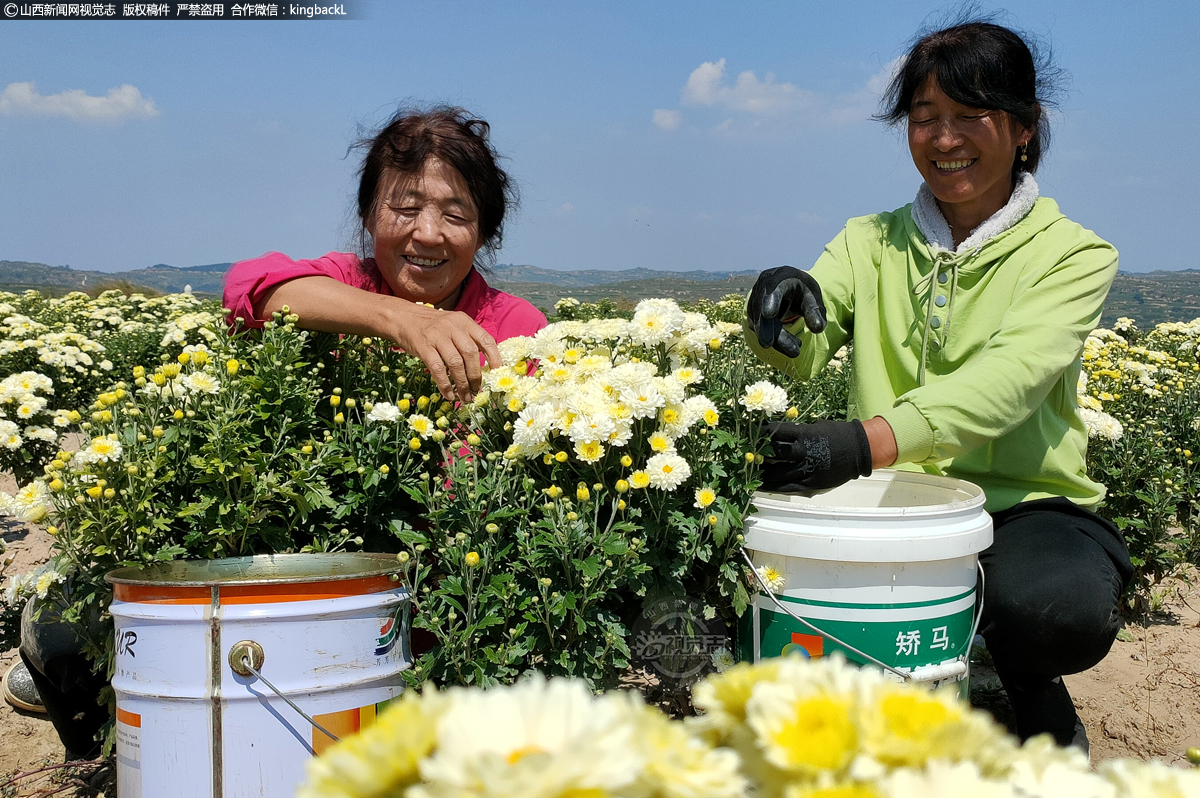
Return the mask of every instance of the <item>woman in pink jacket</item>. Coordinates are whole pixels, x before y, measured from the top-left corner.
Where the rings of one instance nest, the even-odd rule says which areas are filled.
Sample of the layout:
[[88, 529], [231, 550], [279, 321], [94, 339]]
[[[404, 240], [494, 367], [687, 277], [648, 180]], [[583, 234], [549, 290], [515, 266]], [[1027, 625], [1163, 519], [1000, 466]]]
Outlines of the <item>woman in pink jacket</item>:
[[223, 300], [232, 320], [238, 318], [255, 327], [285, 306], [300, 317], [299, 326], [310, 329], [387, 338], [425, 363], [445, 399], [470, 401], [480, 388], [482, 360], [496, 366], [502, 361], [495, 342], [519, 335], [531, 335], [546, 325], [545, 316], [527, 301], [489, 287], [477, 267], [500, 247], [506, 208], [512, 204], [514, 192], [508, 175], [497, 165], [497, 155], [488, 140], [489, 124], [469, 117], [463, 109], [440, 107], [427, 112], [399, 111], [372, 141], [359, 173], [358, 210], [363, 232], [363, 252], [373, 251], [373, 258], [334, 252], [314, 260], [294, 261], [277, 252], [234, 264], [227, 274]]

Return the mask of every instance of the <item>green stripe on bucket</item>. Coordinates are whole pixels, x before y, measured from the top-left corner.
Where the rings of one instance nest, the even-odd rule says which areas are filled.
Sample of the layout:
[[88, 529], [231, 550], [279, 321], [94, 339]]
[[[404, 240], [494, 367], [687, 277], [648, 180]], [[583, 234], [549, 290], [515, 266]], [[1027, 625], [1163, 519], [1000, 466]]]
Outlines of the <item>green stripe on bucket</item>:
[[[853, 609], [903, 609], [935, 606], [952, 603], [971, 596], [976, 592], [974, 587], [962, 593], [954, 596], [918, 602], [886, 603], [834, 602], [804, 599], [783, 595], [777, 595], [776, 598], [783, 602], [812, 606]], [[759, 595], [766, 597], [766, 593], [759, 591]]]
[[[968, 648], [974, 619], [972, 610], [968, 608], [941, 617], [883, 622], [809, 619], [813, 625], [852, 646], [894, 667], [911, 668], [934, 664], [963, 656]], [[851, 661], [866, 664], [863, 659], [794, 619], [773, 609], [752, 606], [740, 619], [738, 627], [738, 648], [742, 662], [791, 654], [809, 657], [827, 656], [833, 651], [840, 650]], [[758, 623], [757, 636], [755, 632], [755, 619]]]

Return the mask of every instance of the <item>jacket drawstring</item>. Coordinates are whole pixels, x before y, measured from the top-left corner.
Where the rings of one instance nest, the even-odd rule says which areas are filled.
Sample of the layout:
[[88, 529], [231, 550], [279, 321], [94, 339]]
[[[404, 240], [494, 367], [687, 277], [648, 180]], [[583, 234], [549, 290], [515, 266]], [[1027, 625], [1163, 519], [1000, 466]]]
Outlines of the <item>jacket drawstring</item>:
[[963, 257], [956, 257], [955, 253], [943, 250], [934, 253], [933, 267], [929, 274], [916, 283], [912, 291], [917, 297], [926, 292], [925, 303], [925, 318], [918, 372], [918, 385], [922, 387], [925, 383], [929, 340], [933, 315], [935, 311], [937, 277], [942, 270], [948, 266], [950, 270], [950, 289], [942, 338], [943, 342], [947, 340], [952, 316], [960, 267], [977, 256], [981, 250], [981, 246], [973, 249]]

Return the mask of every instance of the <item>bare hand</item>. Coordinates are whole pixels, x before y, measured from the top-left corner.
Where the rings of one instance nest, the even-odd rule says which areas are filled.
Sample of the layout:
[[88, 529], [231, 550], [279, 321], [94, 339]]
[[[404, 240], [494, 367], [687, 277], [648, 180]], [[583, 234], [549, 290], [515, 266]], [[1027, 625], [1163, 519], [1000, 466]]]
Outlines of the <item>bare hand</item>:
[[481, 351], [492, 368], [504, 365], [495, 340], [470, 317], [463, 312], [438, 310], [424, 305], [414, 304], [405, 307], [402, 321], [398, 321], [398, 329], [390, 337], [406, 352], [421, 359], [428, 369], [442, 397], [448, 401], [472, 401], [482, 385], [480, 358]]

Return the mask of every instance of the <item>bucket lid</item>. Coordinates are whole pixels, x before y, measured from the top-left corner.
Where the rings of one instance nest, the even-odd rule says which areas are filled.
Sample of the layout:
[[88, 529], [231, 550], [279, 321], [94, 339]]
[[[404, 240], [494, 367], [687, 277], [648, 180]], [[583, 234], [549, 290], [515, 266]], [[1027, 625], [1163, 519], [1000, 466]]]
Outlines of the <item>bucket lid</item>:
[[278, 554], [210, 560], [183, 560], [146, 566], [118, 568], [106, 574], [104, 579], [114, 586], [114, 594], [119, 600], [178, 603], [205, 603], [213, 588], [219, 589], [222, 603], [236, 597], [238, 603], [254, 603], [255, 599], [270, 601], [328, 598], [389, 590], [396, 586], [392, 578], [403, 570], [394, 555], [383, 553], [348, 552], [342, 553]]
[[811, 496], [764, 492], [755, 493], [753, 502], [758, 514], [746, 518], [746, 547], [756, 551], [813, 559], [860, 562], [907, 562], [940, 560], [976, 554], [992, 543], [992, 521], [984, 509], [984, 491], [970, 482], [926, 473], [881, 469], [834, 489]]

